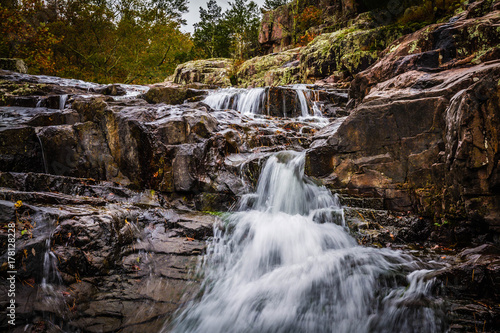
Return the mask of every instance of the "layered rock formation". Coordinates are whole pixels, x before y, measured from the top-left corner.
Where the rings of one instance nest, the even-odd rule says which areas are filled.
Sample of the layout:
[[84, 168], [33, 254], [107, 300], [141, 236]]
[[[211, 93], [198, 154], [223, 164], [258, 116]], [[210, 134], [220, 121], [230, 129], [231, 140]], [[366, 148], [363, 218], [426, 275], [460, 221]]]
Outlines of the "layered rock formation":
[[[198, 255], [203, 254], [205, 241], [220, 222], [217, 216], [235, 203], [237, 196], [252, 187], [257, 180], [263, 160], [275, 151], [285, 149], [300, 150], [307, 146], [320, 124], [294, 119], [262, 116], [249, 117], [232, 110], [214, 110], [204, 103], [197, 102], [177, 105], [192, 88], [159, 85], [150, 88], [129, 86], [101, 86], [64, 79], [16, 75], [10, 72], [0, 72], [3, 102], [0, 128], [0, 221], [15, 224], [17, 284], [17, 326], [42, 331], [130, 332], [145, 331], [160, 331], [174, 312], [198, 290], [198, 277], [194, 275]], [[3, 252], [0, 274], [7, 275], [7, 252]], [[0, 237], [1, 248], [7, 248], [7, 232], [3, 227]], [[5, 291], [7, 280], [3, 278], [0, 287]], [[0, 323], [3, 328], [8, 327], [5, 316]], [[289, 98], [289, 104], [297, 99], [294, 95]], [[1, 307], [8, 306], [3, 299]]]
[[317, 177], [328, 177], [328, 183], [352, 195], [383, 198], [386, 208], [402, 211], [413, 210], [442, 222], [457, 223], [470, 220], [477, 232], [489, 228], [494, 234], [500, 230], [498, 179], [498, 150], [499, 94], [500, 64], [497, 60], [499, 37], [498, 28], [499, 12], [495, 11], [479, 17], [481, 13], [471, 10], [445, 23], [430, 26], [398, 40], [389, 46], [384, 57], [365, 71], [360, 73], [352, 83], [350, 93], [352, 110], [351, 115], [336, 134], [327, 139], [315, 141], [309, 153], [308, 173]]
[[232, 59], [218, 58], [214, 59], [198, 60], [188, 62], [180, 65], [176, 68], [173, 81], [179, 84], [187, 84], [195, 82], [211, 85], [224, 86], [231, 86], [230, 73], [234, 62]]

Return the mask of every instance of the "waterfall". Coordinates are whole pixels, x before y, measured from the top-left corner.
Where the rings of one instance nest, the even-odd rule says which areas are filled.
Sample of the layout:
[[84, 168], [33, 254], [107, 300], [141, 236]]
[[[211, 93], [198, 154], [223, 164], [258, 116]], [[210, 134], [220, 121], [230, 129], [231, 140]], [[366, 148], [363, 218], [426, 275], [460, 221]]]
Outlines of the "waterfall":
[[301, 113], [302, 117], [308, 117], [309, 115], [308, 97], [306, 97], [306, 93], [307, 89], [306, 85], [300, 84], [292, 86], [296, 91], [300, 103], [301, 109]]
[[59, 96], [59, 109], [62, 110], [64, 109], [68, 96], [67, 94], [64, 94]]
[[212, 92], [204, 99], [204, 103], [215, 109], [221, 110], [224, 109], [233, 109], [246, 114], [260, 114], [264, 108], [266, 103], [266, 88], [241, 89], [229, 88], [225, 88]]
[[42, 155], [43, 163], [44, 167], [44, 171], [47, 175], [49, 173], [48, 166], [46, 159], [46, 158], [42, 141], [39, 135], [39, 132], [37, 131], [35, 131], [37, 137], [40, 144]]
[[202, 265], [204, 280], [199, 296], [189, 303], [166, 330], [177, 332], [312, 332], [442, 332], [444, 327], [442, 305], [431, 295], [433, 280], [427, 278], [430, 268], [412, 257], [396, 251], [362, 247], [349, 235], [345, 226], [340, 204], [326, 188], [317, 186], [304, 175], [304, 153], [286, 151], [269, 157], [260, 175], [256, 193], [244, 196], [241, 201], [239, 211], [229, 214], [222, 225], [214, 227], [214, 236], [208, 247]]
[[[245, 114], [258, 114], [267, 113], [269, 116], [269, 109], [271, 102], [268, 88], [237, 89], [235, 88], [225, 88], [209, 92], [211, 93], [202, 101], [215, 110], [232, 109]], [[307, 118], [313, 117], [322, 118], [321, 112], [318, 108], [315, 101], [312, 101], [311, 96], [315, 99], [318, 97], [315, 91], [308, 89], [306, 85], [296, 85], [289, 87], [280, 87], [279, 89], [294, 91], [299, 102], [300, 106], [300, 113], [302, 117]], [[291, 105], [287, 101], [288, 96], [283, 92], [282, 97], [281, 108], [283, 117], [287, 117], [287, 105]]]

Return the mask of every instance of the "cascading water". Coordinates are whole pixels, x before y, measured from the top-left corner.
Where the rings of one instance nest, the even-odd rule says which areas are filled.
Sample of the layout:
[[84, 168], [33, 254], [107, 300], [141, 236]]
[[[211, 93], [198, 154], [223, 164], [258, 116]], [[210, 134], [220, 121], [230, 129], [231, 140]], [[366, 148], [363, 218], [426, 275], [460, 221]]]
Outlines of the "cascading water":
[[41, 151], [42, 155], [43, 164], [44, 168], [44, 172], [47, 174], [49, 173], [48, 166], [46, 158], [44, 149], [43, 144], [38, 131], [35, 131], [36, 135], [40, 144]]
[[431, 295], [433, 281], [426, 278], [429, 267], [409, 256], [396, 251], [361, 247], [346, 231], [341, 208], [335, 197], [325, 188], [316, 186], [304, 176], [304, 153], [280, 152], [270, 157], [260, 175], [257, 192], [243, 197], [239, 211], [226, 217], [224, 226], [215, 227], [214, 237], [209, 246], [202, 266], [205, 277], [199, 297], [187, 305], [168, 328], [175, 332], [412, 332], [440, 332], [444, 329], [441, 306]]
[[227, 109], [232, 109], [247, 114], [257, 114], [264, 108], [266, 96], [266, 88], [243, 89], [227, 88], [210, 93], [204, 100], [205, 103], [211, 107], [218, 110]]
[[62, 110], [65, 108], [65, 105], [68, 98], [68, 95], [66, 94], [64, 94], [59, 96], [59, 109]]
[[[232, 109], [245, 114], [259, 114], [269, 106], [269, 94], [267, 88], [238, 89], [234, 88], [226, 88], [210, 92], [208, 96], [204, 99], [204, 103], [217, 110]], [[308, 89], [306, 85], [295, 85], [288, 88], [296, 93], [296, 97], [300, 106], [300, 113], [303, 118], [316, 117], [323, 117], [320, 111], [311, 97], [316, 97], [314, 90]], [[282, 96], [282, 113], [283, 117], [287, 117], [287, 97], [284, 93]]]

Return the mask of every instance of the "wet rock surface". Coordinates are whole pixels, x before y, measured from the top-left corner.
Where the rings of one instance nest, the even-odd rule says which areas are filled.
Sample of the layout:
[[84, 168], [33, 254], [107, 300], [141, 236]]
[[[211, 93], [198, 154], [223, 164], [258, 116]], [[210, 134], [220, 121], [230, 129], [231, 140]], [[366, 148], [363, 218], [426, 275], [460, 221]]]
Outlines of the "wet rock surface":
[[[449, 332], [500, 331], [498, 300], [499, 185], [499, 111], [498, 12], [480, 2], [458, 17], [399, 39], [383, 52], [351, 73], [373, 64], [354, 78], [349, 91], [324, 80], [311, 87], [268, 87], [261, 114], [246, 114], [227, 108], [213, 108], [201, 100], [213, 83], [227, 85], [229, 63], [216, 61], [206, 66], [217, 68], [205, 75], [199, 68], [186, 66], [177, 72], [176, 81], [189, 84], [182, 87], [166, 83], [151, 87], [119, 85], [106, 86], [55, 78], [0, 72], [0, 216], [0, 243], [6, 247], [8, 222], [16, 221], [19, 321], [36, 331], [128, 332], [159, 331], [175, 311], [197, 293], [199, 277], [194, 274], [198, 257], [205, 252], [205, 241], [220, 221], [218, 216], [236, 203], [238, 197], [255, 186], [264, 162], [272, 153], [286, 149], [307, 150], [306, 171], [314, 182], [323, 184], [339, 195], [349, 229], [360, 244], [401, 250], [445, 268], [431, 273], [439, 282], [435, 292], [445, 300]], [[307, 89], [306, 103], [310, 113], [313, 106], [332, 119], [300, 118], [301, 102], [297, 91]], [[281, 66], [295, 76], [298, 68], [295, 49]], [[335, 75], [339, 61], [337, 51], [330, 48], [332, 56], [324, 74]], [[245, 70], [259, 76], [267, 67], [251, 62]], [[3, 278], [0, 287], [4, 292], [8, 285]], [[5, 263], [1, 269], [2, 278], [7, 272]], [[7, 300], [1, 299], [1, 308], [5, 309]]]
[[[1, 172], [0, 203], [3, 221], [16, 221], [17, 304], [17, 318], [18, 328], [26, 324], [30, 330], [42, 325], [49, 331], [110, 332], [120, 330], [132, 332], [139, 330], [159, 330], [175, 310], [191, 297], [198, 287], [197, 279], [193, 274], [198, 256], [204, 251], [205, 241], [212, 233], [212, 227], [218, 218], [212, 215], [179, 209], [172, 205], [164, 205], [165, 199], [154, 191], [136, 192], [115, 184], [88, 179], [32, 173], [9, 173]], [[7, 237], [2, 229], [0, 243], [6, 249]], [[2, 279], [1, 290], [6, 291], [6, 279]], [[7, 269], [5, 263], [1, 268], [3, 276]], [[6, 327], [8, 323], [2, 318], [2, 326]], [[2, 262], [6, 262], [6, 252], [2, 257]], [[8, 305], [2, 301], [2, 307]]]
[[[352, 83], [348, 108], [352, 109], [350, 115], [335, 134], [327, 138], [318, 138], [308, 153], [307, 173], [324, 179], [332, 188], [341, 188], [352, 196], [382, 198], [386, 209], [404, 212], [410, 210], [438, 220], [471, 221], [479, 225], [486, 224], [492, 232], [490, 240], [497, 239], [499, 206], [497, 184], [498, 162], [498, 134], [496, 129], [499, 119], [498, 96], [499, 60], [463, 62], [467, 57], [481, 57], [481, 52], [477, 48], [467, 48], [467, 55], [455, 52], [478, 36], [486, 41], [481, 47], [495, 44], [498, 36], [491, 23], [498, 19], [498, 12], [494, 11], [474, 20], [468, 19], [465, 13], [445, 24], [433, 26], [405, 37], [388, 48], [386, 56], [356, 77]], [[443, 61], [425, 65], [405, 60], [437, 48]], [[483, 32], [467, 37], [461, 33], [466, 30]]]
[[[3, 249], [7, 246], [7, 224], [14, 221], [16, 227], [16, 243], [18, 327], [45, 331], [117, 332], [158, 331], [170, 320], [173, 313], [195, 295], [199, 288], [196, 265], [215, 226], [221, 222], [218, 216], [236, 202], [238, 196], [256, 185], [263, 162], [274, 152], [285, 149], [302, 150], [309, 146], [311, 137], [323, 126], [314, 119], [298, 119], [260, 115], [245, 115], [233, 110], [215, 110], [201, 102], [184, 103], [166, 98], [152, 100], [147, 97], [162, 95], [165, 86], [146, 88], [122, 85], [103, 86], [71, 81], [52, 82], [46, 77], [21, 76], [8, 72], [2, 72], [3, 96], [26, 97], [34, 102], [52, 95], [57, 99], [70, 94], [63, 107], [43, 107], [38, 102], [23, 106], [2, 105], [0, 128], [0, 218], [2, 222], [0, 241]], [[7, 277], [7, 251], [2, 256], [1, 277]], [[2, 279], [0, 289], [7, 290], [7, 279]], [[192, 88], [176, 87], [177, 92], [187, 92]], [[5, 309], [7, 300], [2, 298], [1, 307]], [[8, 327], [4, 317], [0, 326]]]
[[229, 73], [234, 62], [232, 59], [222, 58], [212, 58], [214, 59], [197, 60], [188, 62], [180, 65], [176, 68], [173, 81], [178, 84], [185, 84], [196, 83], [196, 82], [204, 84], [222, 86], [230, 86], [231, 84]]

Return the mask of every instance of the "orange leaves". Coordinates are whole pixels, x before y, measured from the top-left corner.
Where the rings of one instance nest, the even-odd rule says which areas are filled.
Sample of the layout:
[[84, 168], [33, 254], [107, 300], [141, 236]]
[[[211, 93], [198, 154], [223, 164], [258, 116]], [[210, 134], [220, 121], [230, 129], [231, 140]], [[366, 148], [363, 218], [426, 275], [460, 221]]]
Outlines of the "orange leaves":
[[52, 71], [55, 66], [52, 47], [62, 41], [62, 38], [57, 38], [50, 32], [48, 27], [43, 23], [36, 24], [36, 16], [43, 7], [43, 2], [36, 0], [24, 0], [18, 8], [0, 8], [0, 33], [3, 37], [0, 41], [0, 51], [6, 56], [23, 58], [31, 69], [47, 71]]

